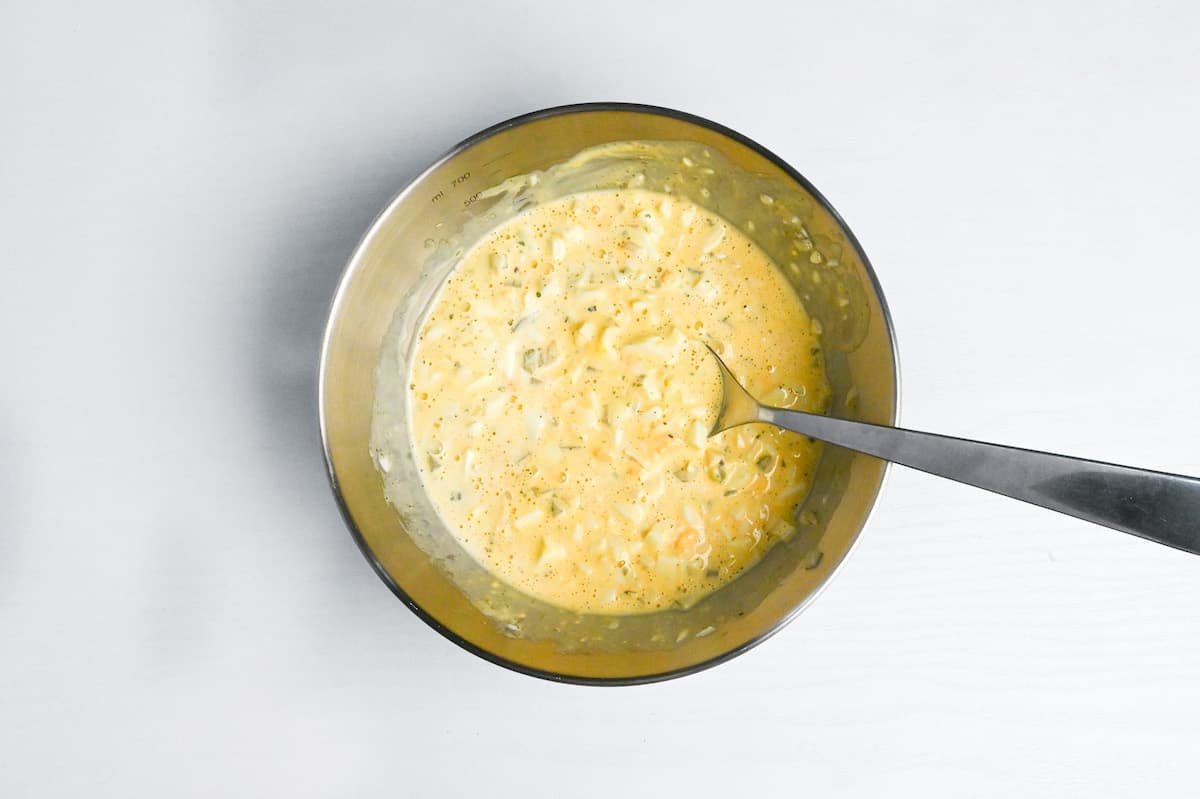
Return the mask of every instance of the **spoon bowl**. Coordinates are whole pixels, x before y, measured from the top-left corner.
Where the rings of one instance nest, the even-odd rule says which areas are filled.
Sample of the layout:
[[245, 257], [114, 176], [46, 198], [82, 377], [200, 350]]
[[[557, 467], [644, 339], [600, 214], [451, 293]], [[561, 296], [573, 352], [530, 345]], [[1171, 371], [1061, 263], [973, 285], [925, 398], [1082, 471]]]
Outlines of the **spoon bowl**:
[[762, 405], [745, 390], [715, 351], [709, 348], [721, 373], [722, 399], [710, 436], [746, 423], [764, 422], [842, 447], [1014, 498], [1189, 552], [1200, 555], [1200, 479], [1190, 477], [850, 420]]

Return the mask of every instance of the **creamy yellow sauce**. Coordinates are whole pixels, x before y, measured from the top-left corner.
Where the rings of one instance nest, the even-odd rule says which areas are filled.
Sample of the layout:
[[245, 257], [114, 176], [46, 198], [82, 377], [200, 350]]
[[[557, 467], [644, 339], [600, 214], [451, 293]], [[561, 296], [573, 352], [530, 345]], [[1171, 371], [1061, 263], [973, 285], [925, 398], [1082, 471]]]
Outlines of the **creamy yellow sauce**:
[[820, 446], [800, 436], [757, 423], [707, 437], [721, 396], [717, 369], [703, 344], [712, 346], [751, 392], [771, 405], [823, 412], [828, 396], [818, 338], [794, 290], [763, 251], [724, 219], [677, 197], [638, 190], [608, 190], [574, 195], [536, 206], [492, 231], [467, 252], [436, 297], [417, 339], [409, 385], [412, 443], [424, 486], [448, 528], [491, 573], [530, 595], [571, 610], [626, 614], [692, 604], [754, 564], [776, 542], [793, 536], [795, 510], [807, 493]]

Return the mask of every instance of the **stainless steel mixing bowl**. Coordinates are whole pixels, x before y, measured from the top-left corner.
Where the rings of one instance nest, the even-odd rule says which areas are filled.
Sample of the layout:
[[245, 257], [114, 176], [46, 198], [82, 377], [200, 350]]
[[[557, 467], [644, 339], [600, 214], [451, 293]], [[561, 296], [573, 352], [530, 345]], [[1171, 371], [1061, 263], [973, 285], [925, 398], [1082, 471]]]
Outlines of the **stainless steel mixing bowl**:
[[430, 270], [431, 254], [460, 231], [486, 225], [492, 212], [488, 189], [512, 177], [544, 170], [596, 145], [623, 141], [686, 142], [697, 155], [678, 164], [645, 158], [630, 172], [646, 189], [671, 190], [719, 213], [753, 237], [781, 265], [820, 328], [835, 414], [886, 425], [897, 422], [897, 366], [891, 322], [877, 279], [854, 237], [824, 198], [796, 171], [767, 150], [732, 130], [687, 114], [651, 106], [605, 103], [552, 108], [501, 123], [464, 141], [410, 183], [380, 215], [354, 253], [335, 296], [325, 336], [319, 380], [320, 423], [331, 484], [351, 532], [375, 570], [398, 597], [433, 628], [470, 651], [500, 665], [540, 677], [577, 683], [624, 684], [661, 680], [715, 665], [766, 639], [810, 602], [846, 558], [873, 506], [887, 467], [880, 461], [827, 446], [808, 497], [798, 515], [800, 534], [776, 547], [753, 569], [691, 608], [624, 617], [569, 614], [471, 572], [480, 570], [429, 512], [389, 505], [369, 449], [377, 365], [383, 340], [399, 310], [406, 309], [408, 330], [416, 329], [422, 309], [412, 304], [413, 296], [429, 297], [446, 270]]

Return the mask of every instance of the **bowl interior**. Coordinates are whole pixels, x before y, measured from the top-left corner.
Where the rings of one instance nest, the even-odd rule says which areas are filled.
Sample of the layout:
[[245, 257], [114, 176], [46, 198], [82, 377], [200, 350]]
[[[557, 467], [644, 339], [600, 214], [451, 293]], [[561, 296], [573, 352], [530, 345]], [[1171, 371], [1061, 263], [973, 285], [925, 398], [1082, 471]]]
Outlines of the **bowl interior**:
[[[835, 415], [886, 424], [896, 421], [897, 382], [892, 329], [874, 274], [855, 241], [820, 195], [786, 165], [749, 141], [710, 122], [660, 109], [606, 104], [553, 109], [504, 123], [465, 142], [419, 177], [383, 212], [355, 253], [338, 289], [327, 330], [320, 379], [322, 430], [332, 482], [351, 530], [383, 580], [425, 620], [463, 646], [503, 665], [545, 677], [582, 682], [637, 682], [685, 673], [736, 654], [770, 634], [812, 598], [846, 556], [871, 510], [886, 468], [880, 461], [827, 446], [800, 518], [800, 534], [773, 549], [755, 568], [689, 609], [622, 617], [573, 614], [531, 599], [490, 578], [444, 530], [415, 479], [402, 508], [387, 503], [370, 451], [376, 368], [385, 338], [402, 341], [396, 356], [402, 361], [428, 304], [463, 243], [544, 195], [548, 184], [557, 192], [632, 185], [679, 194], [717, 212], [755, 239], [782, 268], [821, 327]], [[503, 183], [516, 177], [552, 169], [590, 148], [618, 142], [570, 168], [568, 180]]]

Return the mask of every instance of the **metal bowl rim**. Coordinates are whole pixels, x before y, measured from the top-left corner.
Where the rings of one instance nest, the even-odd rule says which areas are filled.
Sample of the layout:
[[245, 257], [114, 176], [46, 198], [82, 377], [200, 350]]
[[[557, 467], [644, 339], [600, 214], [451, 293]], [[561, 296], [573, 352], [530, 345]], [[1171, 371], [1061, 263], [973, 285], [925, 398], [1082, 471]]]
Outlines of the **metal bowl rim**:
[[459, 142], [408, 182], [375, 218], [354, 250], [337, 284], [322, 339], [317, 381], [318, 420], [328, 480], [343, 520], [356, 544], [377, 575], [413, 613], [445, 638], [484, 660], [513, 671], [554, 682], [583, 685], [612, 686], [647, 684], [693, 674], [726, 662], [765, 641], [791, 622], [825, 590], [836, 573], [840, 571], [858, 544], [887, 481], [891, 465], [885, 462], [878, 486], [867, 507], [860, 526], [842, 558], [820, 584], [768, 629], [742, 644], [712, 658], [683, 668], [632, 677], [584, 677], [534, 668], [500, 656], [457, 635], [412, 599], [379, 562], [353, 519], [336, 477], [327, 427], [325, 381], [333, 331], [348, 286], [365, 251], [385, 221], [425, 177], [466, 150], [503, 131], [546, 118], [575, 114], [612, 111], [641, 113], [669, 117], [712, 130], [758, 153], [806, 190], [834, 219], [860, 258], [882, 312], [891, 347], [892, 376], [896, 394], [893, 424], [898, 424], [900, 409], [899, 354], [892, 317], [877, 275], [858, 240], [830, 202], [803, 175], [766, 147], [738, 132], [706, 118], [669, 108], [646, 104], [619, 102], [588, 102], [551, 107], [516, 116], [489, 127]]

